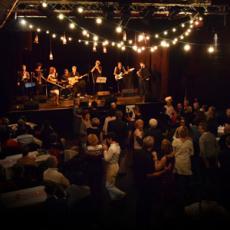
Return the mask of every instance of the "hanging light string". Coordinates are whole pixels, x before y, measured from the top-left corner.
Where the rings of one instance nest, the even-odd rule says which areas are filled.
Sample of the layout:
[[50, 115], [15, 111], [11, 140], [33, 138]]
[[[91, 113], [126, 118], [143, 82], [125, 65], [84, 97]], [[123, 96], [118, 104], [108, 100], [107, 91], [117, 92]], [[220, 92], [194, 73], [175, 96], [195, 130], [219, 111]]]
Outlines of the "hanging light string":
[[[98, 44], [102, 44], [103, 51], [108, 50], [103, 47], [109, 46], [120, 48], [123, 52], [127, 48], [131, 48], [135, 51], [139, 53], [143, 52], [147, 49], [153, 52], [158, 49], [158, 47], [168, 48], [171, 45], [176, 45], [177, 43], [181, 43], [186, 45], [187, 49], [192, 45], [209, 45], [210, 48], [212, 44], [203, 44], [187, 42], [183, 41], [183, 39], [189, 36], [194, 28], [199, 25], [199, 23], [204, 19], [201, 17], [195, 16], [187, 22], [182, 23], [178, 26], [164, 31], [158, 34], [152, 35], [148, 35], [144, 33], [139, 34], [138, 37], [132, 40], [130, 39], [126, 41], [120, 41], [118, 42], [112, 41], [96, 34], [79, 25], [71, 19], [62, 14], [59, 14], [58, 17], [61, 20], [67, 18], [69, 22], [69, 26], [72, 31], [77, 27], [81, 32], [84, 39], [78, 39], [78, 43], [83, 43], [86, 45], [93, 44], [93, 50], [95, 51]], [[24, 18], [20, 20], [21, 25], [37, 33], [44, 32], [53, 38], [60, 37], [64, 46], [68, 42], [73, 40], [72, 36], [61, 35], [61, 36], [56, 33], [52, 33], [48, 30], [44, 31], [40, 27], [36, 27], [32, 24], [30, 24]], [[174, 37], [173, 39], [168, 38], [167, 36], [169, 32], [175, 33], [179, 27], [187, 29], [179, 35]], [[156, 44], [150, 45], [142, 44], [138, 44], [144, 41], [146, 44], [146, 39], [149, 43], [150, 38], [154, 36], [155, 40], [161, 40]], [[209, 49], [213, 51], [213, 48]], [[133, 43], [134, 40], [134, 45]]]

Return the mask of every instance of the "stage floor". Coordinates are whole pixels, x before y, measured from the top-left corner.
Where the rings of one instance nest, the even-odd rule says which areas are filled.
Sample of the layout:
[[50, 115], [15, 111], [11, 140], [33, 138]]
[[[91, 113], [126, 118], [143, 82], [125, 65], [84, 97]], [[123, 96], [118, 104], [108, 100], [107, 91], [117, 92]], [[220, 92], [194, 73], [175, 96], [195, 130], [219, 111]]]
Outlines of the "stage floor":
[[108, 100], [115, 99], [118, 105], [125, 105], [140, 104], [145, 103], [144, 97], [138, 96], [140, 95], [126, 96], [115, 96], [111, 95], [103, 96], [94, 96], [88, 95], [86, 96], [78, 97], [74, 99], [70, 98], [71, 99], [60, 99], [60, 103], [61, 104], [57, 105], [53, 102], [52, 98], [48, 98], [48, 99], [44, 97], [40, 98], [37, 98], [30, 100], [27, 98], [17, 98], [16, 102], [12, 107], [10, 112], [28, 111], [37, 110], [41, 111], [48, 110], [56, 110], [69, 109], [73, 107], [75, 103], [79, 103], [86, 107], [90, 107], [92, 103], [92, 102], [96, 102], [98, 107], [104, 107], [106, 104]]

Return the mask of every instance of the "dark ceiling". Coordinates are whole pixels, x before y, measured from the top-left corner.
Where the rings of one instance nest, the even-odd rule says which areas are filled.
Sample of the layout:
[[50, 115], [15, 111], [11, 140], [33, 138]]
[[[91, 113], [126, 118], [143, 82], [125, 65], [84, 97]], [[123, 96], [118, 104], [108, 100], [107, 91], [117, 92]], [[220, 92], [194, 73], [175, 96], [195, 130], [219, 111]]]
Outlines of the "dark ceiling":
[[[117, 1], [113, 0], [109, 1], [92, 1], [54, 0], [48, 0], [44, 1], [40, 0], [0, 0], [0, 29], [4, 26], [6, 21], [13, 15], [37, 18], [47, 17], [47, 9], [60, 13], [64, 13], [69, 16], [76, 16], [79, 7], [82, 7], [84, 10], [81, 16], [85, 18], [94, 18], [100, 16], [109, 19], [129, 20], [134, 18], [157, 19], [155, 18], [175, 20], [176, 19], [186, 17], [191, 14], [198, 13], [220, 15], [225, 15], [229, 13], [229, 3], [225, 0], [154, 0], [150, 1], [146, 0], [121, 0]], [[42, 2], [47, 2], [47, 8], [42, 8]]]

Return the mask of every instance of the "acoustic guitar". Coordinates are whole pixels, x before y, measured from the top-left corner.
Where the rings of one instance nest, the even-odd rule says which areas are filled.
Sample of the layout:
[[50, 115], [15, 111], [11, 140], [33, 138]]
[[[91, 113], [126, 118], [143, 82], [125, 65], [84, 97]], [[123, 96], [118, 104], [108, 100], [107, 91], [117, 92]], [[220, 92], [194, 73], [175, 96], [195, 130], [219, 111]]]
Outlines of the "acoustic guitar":
[[88, 76], [88, 72], [87, 74], [85, 74], [81, 76], [69, 77], [68, 80], [68, 84], [72, 86], [79, 82], [79, 80], [83, 79], [84, 77]]

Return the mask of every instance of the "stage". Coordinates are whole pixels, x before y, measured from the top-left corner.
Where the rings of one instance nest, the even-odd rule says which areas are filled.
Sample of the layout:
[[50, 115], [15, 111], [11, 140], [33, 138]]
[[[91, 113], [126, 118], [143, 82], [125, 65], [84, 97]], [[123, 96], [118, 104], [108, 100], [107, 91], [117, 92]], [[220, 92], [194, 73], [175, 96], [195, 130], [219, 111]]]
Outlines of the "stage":
[[12, 123], [17, 121], [21, 116], [26, 117], [27, 120], [34, 122], [40, 125], [46, 120], [49, 120], [57, 130], [65, 137], [71, 138], [73, 135], [73, 112], [74, 104], [78, 104], [83, 109], [87, 109], [92, 111], [92, 117], [98, 116], [101, 121], [106, 117], [111, 102], [116, 101], [119, 110], [126, 112], [127, 106], [132, 105], [130, 106], [138, 105], [141, 111], [146, 114], [146, 120], [154, 116], [158, 116], [159, 112], [160, 112], [163, 104], [159, 101], [146, 102], [143, 97], [138, 95], [126, 96], [118, 96], [109, 94], [105, 95], [101, 94], [95, 96], [89, 95], [82, 97], [78, 97], [73, 100], [72, 98], [68, 99], [62, 98], [61, 97], [59, 105], [55, 105], [52, 98], [38, 97], [30, 98], [17, 98], [11, 108], [7, 115]]

